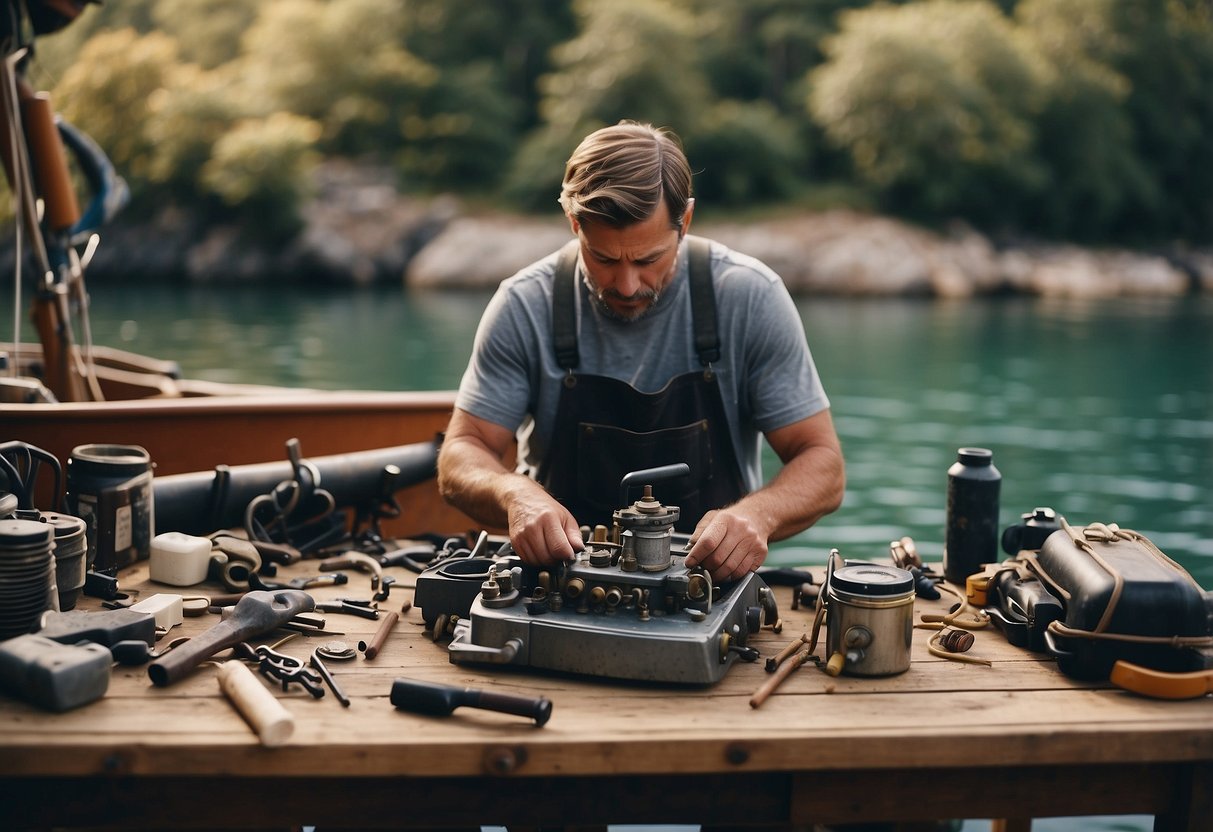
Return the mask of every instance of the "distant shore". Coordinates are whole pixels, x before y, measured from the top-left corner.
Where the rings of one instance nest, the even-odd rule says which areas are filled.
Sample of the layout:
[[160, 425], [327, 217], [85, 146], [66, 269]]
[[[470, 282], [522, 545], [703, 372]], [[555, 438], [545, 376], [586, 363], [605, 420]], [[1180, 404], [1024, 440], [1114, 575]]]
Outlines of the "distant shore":
[[[274, 245], [256, 244], [239, 226], [205, 226], [185, 211], [168, 209], [153, 221], [141, 224], [119, 222], [101, 232], [102, 242], [89, 273], [102, 280], [151, 280], [168, 276], [200, 283], [263, 281], [364, 285], [400, 281], [417, 288], [477, 289], [491, 287], [520, 268], [559, 247], [570, 236], [567, 224], [559, 214], [541, 218], [490, 213], [469, 209], [452, 197], [420, 200], [401, 195], [372, 169], [335, 165], [319, 171], [315, 197], [302, 209], [302, 229], [292, 240]], [[1172, 248], [1155, 252], [1046, 243], [999, 247], [981, 233], [958, 224], [943, 234], [894, 219], [842, 209], [820, 212], [794, 212], [766, 220], [743, 222], [698, 220], [691, 230], [762, 260], [779, 273], [794, 294], [961, 297], [1004, 293], [1070, 297], [1161, 296], [1213, 293], [1213, 249]], [[11, 266], [11, 238], [0, 255]]]

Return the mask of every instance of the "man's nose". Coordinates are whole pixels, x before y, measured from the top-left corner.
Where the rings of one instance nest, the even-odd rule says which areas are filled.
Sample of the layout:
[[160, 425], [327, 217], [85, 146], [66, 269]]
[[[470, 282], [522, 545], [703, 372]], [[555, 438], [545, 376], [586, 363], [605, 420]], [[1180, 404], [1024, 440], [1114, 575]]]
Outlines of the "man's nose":
[[622, 263], [616, 268], [614, 289], [620, 295], [627, 298], [633, 297], [644, 288], [640, 269], [632, 264]]

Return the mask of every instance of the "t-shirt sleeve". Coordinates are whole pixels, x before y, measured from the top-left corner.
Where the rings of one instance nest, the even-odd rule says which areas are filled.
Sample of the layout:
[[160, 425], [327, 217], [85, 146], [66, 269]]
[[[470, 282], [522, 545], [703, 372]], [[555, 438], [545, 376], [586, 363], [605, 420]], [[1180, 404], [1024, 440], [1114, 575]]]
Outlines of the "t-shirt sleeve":
[[492, 297], [480, 321], [474, 340], [472, 355], [461, 381], [455, 403], [456, 407], [515, 432], [530, 409], [531, 376], [535, 373], [531, 356], [536, 355], [533, 345], [536, 338], [526, 308], [509, 285], [503, 284]]
[[763, 434], [792, 424], [829, 408], [830, 404], [811, 354], [800, 315], [791, 296], [782, 280], [763, 265], [747, 282], [749, 291], [739, 293], [726, 289], [725, 302], [743, 304], [746, 310], [740, 334], [745, 346], [743, 407], [748, 407], [750, 421]]

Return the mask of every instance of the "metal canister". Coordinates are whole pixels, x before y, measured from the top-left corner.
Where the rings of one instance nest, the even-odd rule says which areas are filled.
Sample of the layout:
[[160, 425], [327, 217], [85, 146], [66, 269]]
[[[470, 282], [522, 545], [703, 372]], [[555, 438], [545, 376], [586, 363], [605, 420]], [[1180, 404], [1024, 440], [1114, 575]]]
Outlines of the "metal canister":
[[46, 524], [27, 519], [2, 519], [0, 523], [0, 640], [35, 631], [43, 613], [48, 610], [58, 610], [58, 604], [53, 557], [54, 531]]
[[846, 565], [833, 571], [826, 586], [828, 673], [861, 676], [886, 676], [903, 672], [910, 667], [915, 590], [913, 576], [909, 571], [891, 566], [864, 563]]
[[87, 565], [90, 570], [113, 576], [121, 568], [149, 556], [154, 527], [152, 472], [153, 465], [147, 450], [137, 445], [89, 444], [75, 447], [68, 460], [66, 478], [66, 504], [69, 513], [87, 521]]
[[86, 574], [87, 538], [87, 522], [72, 515], [53, 513], [42, 513], [40, 519], [54, 529], [54, 543], [55, 571], [60, 611], [68, 611], [74, 609], [84, 586]]

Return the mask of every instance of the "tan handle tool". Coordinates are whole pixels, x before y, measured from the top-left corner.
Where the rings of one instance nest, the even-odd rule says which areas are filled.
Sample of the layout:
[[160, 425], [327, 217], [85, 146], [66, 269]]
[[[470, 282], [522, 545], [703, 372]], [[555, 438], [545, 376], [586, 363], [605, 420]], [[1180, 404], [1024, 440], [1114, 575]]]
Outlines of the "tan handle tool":
[[1117, 686], [1138, 694], [1154, 698], [1169, 699], [1186, 699], [1199, 698], [1213, 691], [1213, 670], [1175, 673], [1160, 671], [1144, 667], [1119, 659], [1114, 665], [1110, 675], [1110, 681]]
[[294, 717], [244, 664], [235, 660], [222, 663], [218, 670], [219, 687], [258, 735], [263, 745], [270, 747], [280, 746], [290, 738], [294, 729]]

